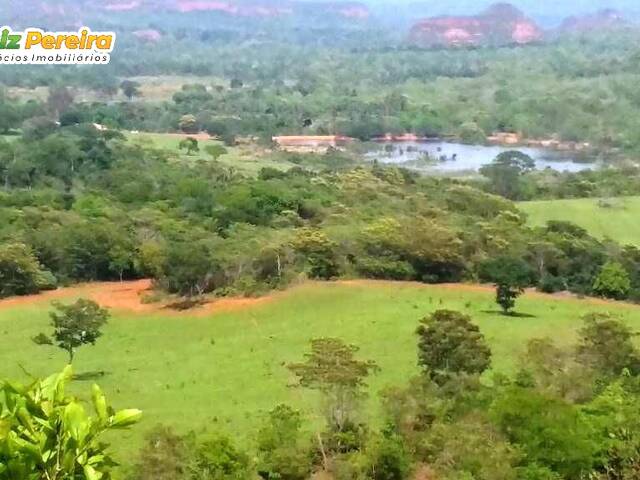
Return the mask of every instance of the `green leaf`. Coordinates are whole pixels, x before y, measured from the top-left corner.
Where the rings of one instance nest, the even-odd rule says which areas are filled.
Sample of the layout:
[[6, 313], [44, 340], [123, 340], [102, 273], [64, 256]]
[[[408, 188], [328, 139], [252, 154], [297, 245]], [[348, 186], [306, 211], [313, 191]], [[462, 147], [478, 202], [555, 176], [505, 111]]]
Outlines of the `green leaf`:
[[20, 407], [16, 413], [16, 416], [20, 422], [30, 433], [34, 433], [34, 428], [33, 424], [32, 419], [28, 410], [24, 407]]
[[107, 421], [108, 417], [108, 412], [106, 399], [103, 393], [98, 385], [94, 384], [92, 387], [92, 399], [94, 408], [100, 420], [103, 422]]
[[111, 419], [110, 426], [114, 428], [121, 428], [129, 426], [139, 421], [142, 415], [141, 411], [137, 409], [126, 409], [117, 412]]
[[88, 430], [88, 420], [84, 408], [79, 404], [74, 402], [67, 405], [64, 410], [63, 421], [65, 430], [70, 434], [73, 439], [80, 443], [84, 440], [85, 435]]
[[6, 439], [11, 429], [11, 423], [6, 419], [0, 419], [0, 441], [2, 441]]
[[102, 478], [103, 474], [98, 472], [90, 465], [86, 465], [83, 467], [84, 473], [85, 475], [87, 480], [99, 480]]

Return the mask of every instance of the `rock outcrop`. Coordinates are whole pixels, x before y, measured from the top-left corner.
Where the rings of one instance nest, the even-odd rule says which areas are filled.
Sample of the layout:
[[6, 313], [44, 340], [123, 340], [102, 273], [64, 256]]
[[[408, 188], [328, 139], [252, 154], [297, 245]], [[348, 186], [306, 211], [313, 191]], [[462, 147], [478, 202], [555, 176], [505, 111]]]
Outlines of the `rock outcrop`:
[[415, 24], [410, 31], [409, 42], [422, 47], [433, 47], [442, 46], [446, 47], [467, 46], [526, 44], [538, 41], [543, 38], [543, 32], [534, 21], [528, 18], [518, 9], [508, 3], [500, 3], [492, 6], [477, 16], [446, 16], [424, 19]]

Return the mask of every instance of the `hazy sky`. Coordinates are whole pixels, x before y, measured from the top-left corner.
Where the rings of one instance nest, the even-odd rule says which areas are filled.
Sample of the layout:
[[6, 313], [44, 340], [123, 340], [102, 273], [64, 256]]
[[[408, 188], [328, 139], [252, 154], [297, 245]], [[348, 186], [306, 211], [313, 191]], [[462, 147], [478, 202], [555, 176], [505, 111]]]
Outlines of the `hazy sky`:
[[420, 14], [427, 16], [449, 14], [472, 14], [480, 11], [489, 5], [501, 1], [511, 3], [539, 21], [550, 23], [557, 23], [564, 17], [588, 13], [607, 8], [614, 8], [635, 18], [640, 17], [640, 0], [360, 0], [375, 8], [390, 9], [396, 8], [397, 12], [404, 11], [405, 15], [414, 9], [419, 10]]

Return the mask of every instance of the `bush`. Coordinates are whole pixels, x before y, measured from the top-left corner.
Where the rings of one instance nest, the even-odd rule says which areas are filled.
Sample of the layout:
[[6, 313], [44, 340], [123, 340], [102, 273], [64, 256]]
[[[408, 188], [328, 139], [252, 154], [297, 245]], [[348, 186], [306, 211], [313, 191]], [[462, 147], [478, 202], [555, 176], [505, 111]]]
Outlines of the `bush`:
[[158, 425], [147, 434], [145, 444], [139, 454], [139, 457], [134, 467], [132, 476], [134, 480], [179, 480], [185, 478], [187, 469], [187, 461], [188, 453], [184, 439], [173, 432], [170, 428]]
[[310, 459], [301, 443], [301, 430], [302, 422], [300, 413], [285, 405], [279, 405], [269, 413], [269, 418], [265, 425], [258, 431], [258, 473], [264, 480], [301, 480], [308, 478], [311, 465]]
[[52, 274], [42, 268], [31, 249], [28, 246], [21, 243], [10, 243], [0, 247], [0, 298], [15, 295], [23, 295], [36, 293], [44, 289], [48, 289], [55, 288], [56, 280]]
[[566, 281], [561, 277], [550, 275], [545, 275], [541, 280], [539, 286], [539, 290], [545, 293], [553, 293], [566, 290]]
[[616, 262], [607, 262], [602, 268], [594, 281], [593, 288], [593, 292], [598, 295], [609, 298], [621, 300], [627, 298], [631, 287], [631, 281], [628, 273], [620, 263]]
[[363, 256], [356, 259], [356, 267], [359, 273], [365, 277], [379, 279], [404, 280], [409, 280], [415, 277], [416, 273], [412, 266], [408, 261], [398, 260], [392, 258]]
[[401, 437], [390, 432], [384, 432], [383, 436], [374, 442], [374, 443], [368, 451], [370, 477], [374, 480], [403, 480], [407, 478], [411, 467], [411, 458], [405, 447]]
[[460, 373], [474, 375], [479, 375], [489, 367], [491, 362], [491, 352], [484, 338], [477, 325], [473, 324], [470, 317], [459, 312], [447, 310], [439, 310], [422, 320], [416, 332], [419, 336], [418, 347], [418, 362], [428, 376], [436, 381], [443, 382], [449, 379], [452, 375]]
[[200, 478], [210, 480], [250, 480], [253, 476], [250, 467], [249, 457], [235, 446], [231, 439], [222, 435], [216, 435], [192, 447], [192, 456], [190, 460], [189, 469], [191, 473], [191, 478]]

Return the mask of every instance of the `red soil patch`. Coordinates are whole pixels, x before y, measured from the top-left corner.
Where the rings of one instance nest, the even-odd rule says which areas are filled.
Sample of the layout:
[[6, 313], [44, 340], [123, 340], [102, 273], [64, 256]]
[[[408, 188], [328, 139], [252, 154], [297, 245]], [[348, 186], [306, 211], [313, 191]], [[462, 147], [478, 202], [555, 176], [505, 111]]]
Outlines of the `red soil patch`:
[[151, 280], [143, 279], [143, 280], [119, 282], [100, 282], [80, 285], [44, 292], [40, 294], [15, 297], [0, 300], [0, 309], [32, 305], [30, 304], [46, 303], [67, 298], [82, 297], [90, 298], [103, 307], [119, 311], [125, 311], [139, 313], [158, 313], [178, 315], [201, 316], [214, 313], [238, 310], [265, 303], [271, 300], [274, 295], [257, 298], [231, 298], [217, 299], [190, 310], [178, 311], [167, 308], [167, 304], [172, 302], [142, 303], [142, 297], [146, 292], [150, 292], [152, 285]]
[[140, 300], [140, 295], [151, 287], [151, 280], [137, 280], [139, 281], [115, 282], [101, 282], [82, 284], [71, 287], [62, 288], [33, 295], [9, 298], [0, 300], [0, 309], [32, 304], [49, 302], [55, 300], [83, 296], [93, 299], [101, 305], [108, 308], [123, 309], [137, 311], [143, 311], [147, 309], [154, 309], [153, 305], [144, 305]]
[[[44, 292], [40, 294], [9, 298], [0, 300], [0, 309], [24, 306], [68, 298], [83, 297], [92, 299], [103, 307], [119, 311], [139, 313], [161, 313], [165, 315], [180, 315], [200, 317], [222, 312], [237, 311], [268, 303], [286, 294], [286, 292], [274, 292], [268, 295], [256, 298], [246, 298], [240, 297], [216, 299], [192, 309], [180, 311], [168, 308], [169, 301], [153, 303], [142, 303], [142, 296], [151, 290], [151, 280], [145, 279], [136, 281], [116, 282], [101, 282], [85, 284]], [[341, 280], [332, 283], [343, 285], [394, 288], [405, 287], [426, 289], [432, 287], [463, 292], [494, 293], [494, 287], [490, 285], [449, 283], [430, 285], [407, 281], [361, 280]], [[547, 294], [528, 289], [526, 293], [526, 297], [552, 300], [578, 300], [576, 295], [566, 292]], [[595, 305], [622, 306], [631, 304], [592, 297], [579, 300]]]

